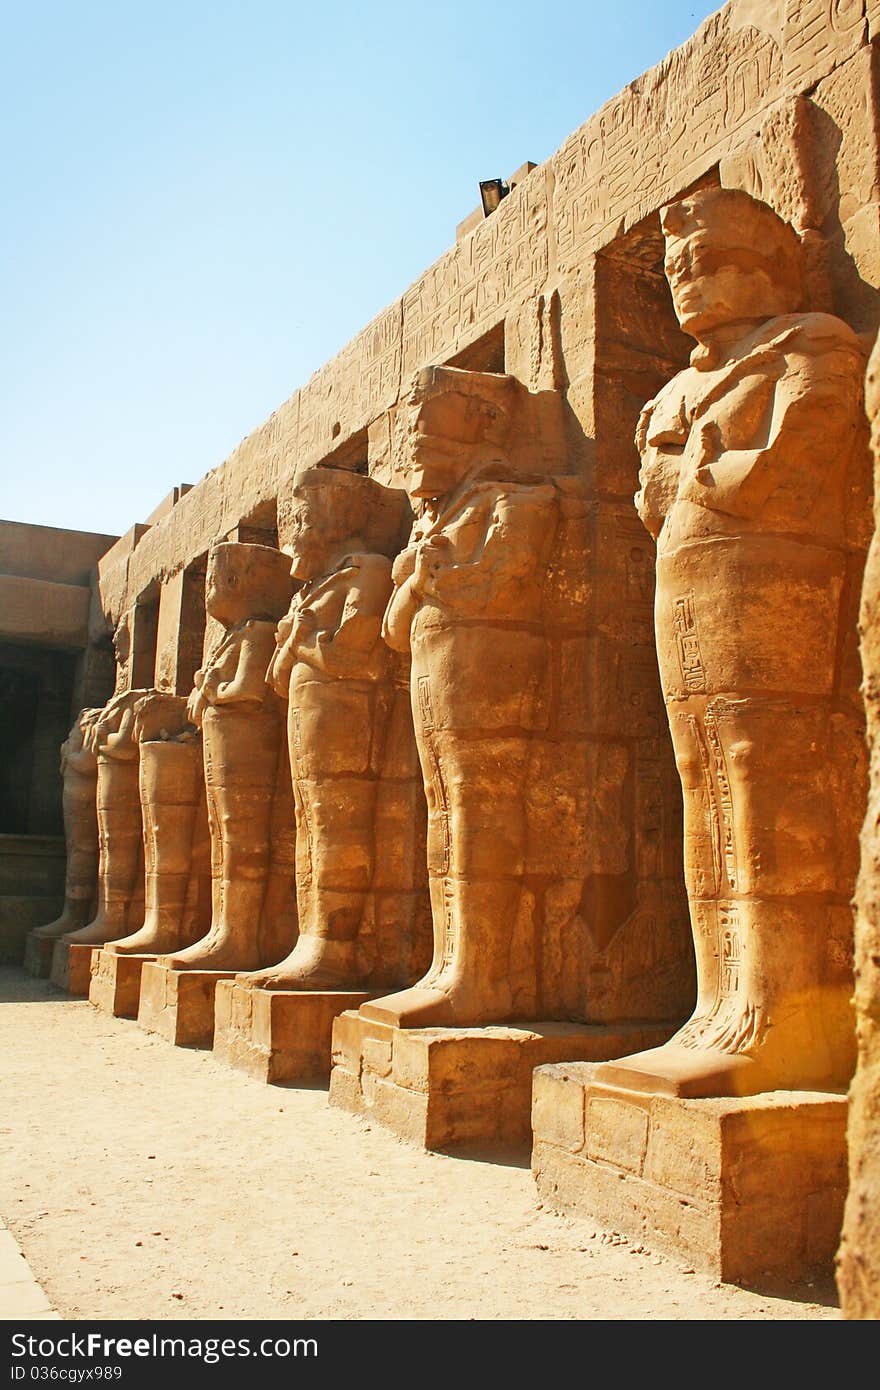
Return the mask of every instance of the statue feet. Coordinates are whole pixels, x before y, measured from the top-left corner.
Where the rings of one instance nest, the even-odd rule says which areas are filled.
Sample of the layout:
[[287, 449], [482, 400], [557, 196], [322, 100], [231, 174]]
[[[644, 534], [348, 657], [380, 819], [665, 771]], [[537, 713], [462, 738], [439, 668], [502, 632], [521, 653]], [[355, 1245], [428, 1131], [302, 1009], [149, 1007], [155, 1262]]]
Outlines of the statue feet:
[[238, 982], [252, 987], [274, 990], [319, 991], [349, 990], [358, 988], [356, 949], [356, 941], [334, 941], [304, 933], [299, 938], [293, 952], [284, 960], [271, 968], [239, 977]]
[[54, 921], [32, 929], [31, 934], [34, 938], [41, 940], [56, 940], [63, 936], [67, 936], [83, 928], [83, 913], [78, 917], [65, 909], [61, 916]]
[[174, 928], [164, 927], [146, 922], [139, 930], [118, 940], [108, 943], [106, 949], [112, 953], [123, 955], [162, 955], [175, 951], [179, 943], [179, 932]]
[[695, 1016], [662, 1046], [596, 1066], [595, 1082], [638, 1092], [692, 1098], [751, 1096], [775, 1090], [839, 1090], [845, 1087], [853, 1066], [847, 1062], [851, 1025], [825, 1031], [816, 1021], [820, 1011], [813, 1000], [813, 1009], [779, 1003], [772, 1017], [768, 1010], [740, 998], [719, 1003], [706, 1014]]
[[461, 979], [452, 978], [447, 986], [429, 978], [415, 986], [362, 1005], [360, 1011], [363, 1017], [401, 1028], [466, 1027], [510, 1021], [512, 1017], [512, 1004], [509, 990], [505, 988], [493, 992], [484, 987], [478, 990], [467, 986]]
[[78, 945], [101, 946], [120, 937], [126, 930], [125, 920], [115, 921], [100, 913], [93, 921], [81, 929], [66, 933], [62, 938], [67, 944]]
[[159, 963], [176, 970], [203, 970], [221, 972], [243, 972], [256, 969], [260, 963], [256, 947], [243, 944], [238, 937], [227, 931], [219, 928], [210, 932], [200, 941], [182, 950], [159, 957]]
[[593, 1076], [597, 1083], [642, 1093], [691, 1098], [729, 1097], [753, 1095], [769, 1089], [779, 1089], [774, 1083], [769, 1085], [767, 1072], [756, 1059], [744, 1054], [729, 1054], [713, 1048], [697, 1050], [680, 1045], [674, 1039], [660, 1047], [614, 1061], [604, 1062], [596, 1067]]

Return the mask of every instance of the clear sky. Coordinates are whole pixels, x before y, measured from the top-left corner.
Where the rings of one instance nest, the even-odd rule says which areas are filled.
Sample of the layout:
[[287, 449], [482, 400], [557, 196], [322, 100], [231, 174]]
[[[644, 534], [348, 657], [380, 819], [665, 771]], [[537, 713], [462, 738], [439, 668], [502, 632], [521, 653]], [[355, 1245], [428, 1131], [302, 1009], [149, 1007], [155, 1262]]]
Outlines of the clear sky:
[[452, 0], [442, 3], [267, 0], [79, 0], [6, 0], [0, 46], [3, 324], [0, 357], [0, 517], [118, 534], [145, 517], [175, 483], [195, 482], [454, 242], [454, 226], [478, 203], [478, 179], [508, 175], [527, 158], [540, 163], [607, 99], [688, 37], [718, 4], [694, 0]]

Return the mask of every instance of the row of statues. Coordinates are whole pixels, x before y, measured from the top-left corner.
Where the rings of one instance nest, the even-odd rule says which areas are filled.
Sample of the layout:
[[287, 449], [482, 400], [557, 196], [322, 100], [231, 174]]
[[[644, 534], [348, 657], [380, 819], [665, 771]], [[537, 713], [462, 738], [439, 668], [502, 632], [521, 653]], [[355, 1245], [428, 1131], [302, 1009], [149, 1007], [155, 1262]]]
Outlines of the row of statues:
[[[43, 933], [158, 956], [173, 968], [242, 972], [254, 988], [391, 990], [361, 1008], [365, 1016], [402, 1027], [468, 1025], [565, 1015], [542, 991], [541, 945], [533, 914], [536, 844], [545, 831], [532, 791], [554, 740], [562, 641], [584, 627], [583, 585], [560, 590], [558, 574], [587, 574], [587, 479], [526, 472], [511, 445], [525, 390], [510, 376], [437, 366], [421, 372], [398, 410], [398, 463], [406, 492], [327, 466], [303, 473], [279, 499], [279, 549], [225, 542], [210, 551], [206, 609], [226, 630], [186, 701], [147, 691], [126, 691], [79, 718], [63, 753], [68, 869], [66, 912]], [[855, 616], [870, 519], [861, 342], [841, 319], [806, 311], [799, 238], [769, 207], [738, 191], [706, 188], [664, 209], [665, 268], [680, 326], [698, 343], [690, 362], [643, 410], [636, 439], [642, 463], [636, 509], [657, 544], [656, 635], [660, 676], [683, 793], [685, 874], [699, 981], [696, 1012], [666, 1046], [600, 1068], [613, 1084], [692, 1097], [845, 1086], [853, 1068], [850, 908], [865, 777]], [[94, 805], [101, 851], [97, 916], [87, 922], [94, 867]]]

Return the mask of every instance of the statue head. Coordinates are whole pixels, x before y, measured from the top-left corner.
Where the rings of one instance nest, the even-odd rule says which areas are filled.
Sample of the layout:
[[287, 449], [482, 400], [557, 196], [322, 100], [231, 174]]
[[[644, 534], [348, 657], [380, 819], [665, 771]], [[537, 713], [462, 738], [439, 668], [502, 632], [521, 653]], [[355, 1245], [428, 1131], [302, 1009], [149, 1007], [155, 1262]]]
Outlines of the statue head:
[[407, 491], [412, 498], [437, 498], [448, 494], [476, 465], [505, 458], [517, 387], [516, 379], [507, 375], [442, 366], [425, 368], [416, 374], [398, 412], [396, 465], [404, 476]]
[[211, 547], [208, 557], [206, 580], [206, 609], [209, 614], [229, 628], [248, 619], [276, 620], [286, 612], [293, 590], [290, 578], [288, 561], [282, 552], [271, 547], [237, 542], [220, 542]]
[[801, 248], [796, 231], [764, 203], [741, 190], [715, 187], [696, 191], [661, 209], [661, 223], [666, 245], [664, 266], [678, 320], [684, 331], [701, 342], [708, 341], [721, 329], [738, 324], [758, 323], [783, 314], [795, 312], [804, 307], [804, 273]]
[[400, 548], [409, 514], [407, 496], [402, 490], [385, 487], [369, 477], [340, 469], [318, 467], [306, 470], [295, 477], [289, 487], [280, 491], [278, 501], [279, 542], [290, 559], [290, 573], [297, 580], [309, 580], [331, 571], [340, 553], [354, 545], [367, 551], [393, 557]]

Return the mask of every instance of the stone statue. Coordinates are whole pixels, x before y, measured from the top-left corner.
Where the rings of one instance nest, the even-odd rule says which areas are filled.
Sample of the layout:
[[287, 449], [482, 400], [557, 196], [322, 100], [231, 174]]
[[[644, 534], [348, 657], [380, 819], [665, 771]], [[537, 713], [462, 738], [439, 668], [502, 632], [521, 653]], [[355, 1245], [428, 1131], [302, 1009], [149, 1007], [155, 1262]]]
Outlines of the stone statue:
[[134, 737], [134, 705], [149, 691], [137, 690], [115, 694], [86, 728], [84, 742], [97, 759], [97, 783], [96, 800], [99, 841], [99, 886], [97, 914], [87, 925], [76, 931], [66, 933], [63, 940], [69, 944], [99, 946], [125, 935], [134, 924], [132, 918], [142, 900], [143, 872], [142, 824], [138, 782], [139, 771], [138, 745]]
[[540, 943], [528, 887], [530, 844], [540, 832], [527, 799], [535, 741], [548, 726], [548, 652], [545, 589], [563, 507], [563, 491], [555, 479], [521, 474], [510, 465], [507, 444], [518, 387], [512, 377], [438, 366], [418, 374], [400, 416], [401, 466], [412, 503], [421, 509], [408, 547], [393, 564], [394, 589], [385, 616], [384, 637], [395, 650], [411, 653], [412, 710], [428, 805], [428, 867], [434, 929], [434, 961], [427, 975], [413, 988], [361, 1006], [363, 1016], [404, 1027], [470, 1025], [540, 1016]]
[[697, 343], [689, 365], [644, 408], [636, 435], [642, 462], [636, 508], [657, 543], [656, 632], [659, 666], [683, 793], [685, 870], [697, 962], [698, 996], [694, 1016], [665, 1046], [596, 1068], [596, 1081], [690, 1097], [742, 1095], [777, 1089], [845, 1088], [852, 1070], [854, 1039], [850, 1009], [852, 918], [849, 901], [857, 863], [857, 820], [864, 798], [855, 614], [868, 518], [860, 345], [847, 324], [829, 315], [803, 312], [803, 277], [798, 236], [770, 208], [740, 191], [714, 188], [697, 192], [662, 210], [666, 273], [680, 325]]
[[288, 606], [292, 589], [288, 561], [279, 551], [262, 545], [226, 542], [215, 545], [209, 553], [206, 583], [206, 612], [225, 626], [225, 636], [203, 668], [197, 671], [188, 704], [188, 718], [202, 730], [205, 780], [212, 851], [213, 912], [210, 930], [198, 943], [160, 959], [171, 968], [221, 971], [252, 970], [263, 963], [261, 928], [271, 861], [273, 806], [279, 781], [279, 760], [287, 761], [283, 740], [283, 704], [266, 683], [265, 674], [274, 650], [276, 623]]
[[101, 714], [100, 709], [84, 709], [79, 712], [66, 741], [61, 746], [60, 768], [63, 781], [62, 804], [66, 847], [65, 900], [61, 915], [54, 921], [34, 929], [31, 935], [41, 940], [53, 940], [80, 929], [89, 921], [95, 910], [98, 872], [98, 830], [96, 805], [97, 763], [95, 755], [85, 744], [86, 731]]
[[154, 691], [135, 701], [133, 736], [139, 747], [139, 790], [144, 832], [145, 887], [145, 920], [137, 931], [107, 945], [114, 954], [158, 954], [175, 950], [203, 934], [211, 921], [204, 884], [210, 878], [208, 837], [200, 735], [187, 718], [186, 698]]
[[[356, 474], [326, 468], [309, 470], [297, 478], [288, 496], [279, 498], [279, 534], [291, 556], [291, 574], [301, 585], [280, 628], [267, 680], [288, 703], [288, 742], [297, 820], [297, 888], [299, 935], [293, 952], [277, 966], [246, 978], [247, 984], [289, 990], [356, 988], [368, 983], [391, 985], [414, 978], [406, 968], [417, 907], [413, 881], [384, 880], [376, 856], [395, 864], [400, 856], [392, 837], [418, 816], [413, 797], [416, 770], [411, 723], [395, 720], [394, 657], [381, 638], [382, 619], [391, 590], [391, 556], [396, 555], [409, 511], [405, 494]], [[384, 827], [387, 838], [376, 847]]]

